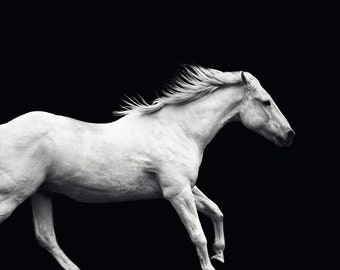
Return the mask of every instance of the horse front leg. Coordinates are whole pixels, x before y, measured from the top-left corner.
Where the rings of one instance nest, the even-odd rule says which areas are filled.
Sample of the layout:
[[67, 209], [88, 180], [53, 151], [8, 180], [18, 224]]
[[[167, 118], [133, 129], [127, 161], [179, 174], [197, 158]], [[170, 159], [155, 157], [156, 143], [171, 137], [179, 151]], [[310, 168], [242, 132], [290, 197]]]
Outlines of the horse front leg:
[[167, 198], [171, 203], [180, 217], [188, 232], [190, 237], [196, 248], [200, 262], [202, 270], [214, 270], [209, 257], [207, 247], [207, 241], [200, 223], [198, 216], [197, 210], [195, 204], [194, 196], [190, 187], [190, 186], [184, 189], [180, 194], [172, 196]]
[[223, 225], [223, 214], [217, 205], [212, 201], [201, 191], [195, 186], [192, 190], [194, 195], [196, 206], [199, 212], [201, 212], [207, 216], [212, 220], [214, 228], [215, 236], [213, 247], [215, 254], [211, 258], [219, 261], [224, 264], [224, 257], [225, 241]]
[[80, 270], [64, 253], [59, 246], [56, 239], [53, 223], [52, 201], [50, 196], [37, 191], [31, 198], [33, 214], [34, 224], [35, 231], [36, 237], [40, 245], [48, 251], [59, 263], [65, 270]]

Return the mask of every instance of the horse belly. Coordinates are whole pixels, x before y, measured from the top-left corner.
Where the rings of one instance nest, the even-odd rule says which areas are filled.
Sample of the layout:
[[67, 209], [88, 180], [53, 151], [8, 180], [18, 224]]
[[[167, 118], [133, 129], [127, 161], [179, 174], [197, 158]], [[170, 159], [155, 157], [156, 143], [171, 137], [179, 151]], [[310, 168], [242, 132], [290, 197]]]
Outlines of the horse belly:
[[47, 181], [43, 186], [50, 191], [63, 194], [77, 201], [93, 203], [127, 201], [151, 199], [163, 197], [156, 179], [146, 173], [145, 175], [131, 177], [127, 176], [123, 177], [117, 176], [113, 178], [97, 177], [99, 178], [92, 179], [81, 177], [67, 178], [55, 179], [52, 181]]

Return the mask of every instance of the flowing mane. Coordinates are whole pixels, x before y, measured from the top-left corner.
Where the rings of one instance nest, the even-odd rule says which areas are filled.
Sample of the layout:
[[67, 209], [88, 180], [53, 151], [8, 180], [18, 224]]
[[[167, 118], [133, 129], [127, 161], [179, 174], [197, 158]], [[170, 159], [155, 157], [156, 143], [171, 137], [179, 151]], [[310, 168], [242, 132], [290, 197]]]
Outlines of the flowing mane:
[[178, 72], [178, 74], [165, 88], [162, 92], [163, 96], [159, 97], [149, 104], [139, 95], [139, 99], [127, 97], [127, 100], [123, 100], [125, 104], [121, 106], [122, 110], [113, 112], [116, 115], [124, 116], [132, 112], [138, 112], [144, 114], [149, 114], [157, 111], [169, 104], [182, 104], [190, 102], [209, 94], [223, 86], [240, 83], [242, 80], [239, 72], [224, 72], [214, 69], [206, 68], [196, 65], [185, 65], [182, 70]]

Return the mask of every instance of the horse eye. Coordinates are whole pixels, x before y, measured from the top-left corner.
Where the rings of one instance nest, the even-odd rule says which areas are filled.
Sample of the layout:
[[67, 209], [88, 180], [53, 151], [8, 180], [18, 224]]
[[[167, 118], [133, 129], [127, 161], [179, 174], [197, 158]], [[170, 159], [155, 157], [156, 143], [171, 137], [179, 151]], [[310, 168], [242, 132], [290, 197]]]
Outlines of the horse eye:
[[271, 104], [270, 100], [266, 100], [261, 103], [265, 106], [270, 106]]

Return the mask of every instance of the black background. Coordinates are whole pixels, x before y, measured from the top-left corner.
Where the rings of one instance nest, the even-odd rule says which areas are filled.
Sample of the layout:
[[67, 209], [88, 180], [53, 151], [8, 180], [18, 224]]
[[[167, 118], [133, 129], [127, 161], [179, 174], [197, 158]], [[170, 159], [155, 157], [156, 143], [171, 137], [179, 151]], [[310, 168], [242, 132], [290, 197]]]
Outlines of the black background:
[[[181, 64], [196, 64], [225, 71], [246, 70], [256, 76], [271, 95], [296, 132], [296, 137], [291, 148], [279, 148], [236, 123], [224, 127], [206, 149], [197, 184], [204, 193], [218, 204], [225, 216], [226, 248], [226, 264], [217, 269], [263, 269], [304, 268], [307, 264], [324, 265], [319, 258], [325, 249], [319, 242], [324, 237], [318, 233], [318, 226], [325, 221], [326, 211], [318, 209], [324, 200], [324, 189], [320, 186], [320, 175], [315, 157], [318, 147], [314, 145], [314, 137], [320, 130], [311, 128], [320, 115], [314, 111], [317, 82], [305, 79], [321, 57], [315, 42], [319, 40], [318, 17], [312, 10], [287, 4], [265, 7], [260, 14], [253, 7], [204, 5], [186, 8], [182, 5], [159, 5], [156, 12], [146, 6], [140, 7], [131, 4], [129, 8], [80, 6], [76, 7], [15, 7], [3, 24], [1, 59], [1, 100], [0, 121], [4, 123], [28, 111], [41, 110], [91, 122], [110, 122], [116, 120], [111, 111], [117, 110], [125, 94], [131, 96], [141, 95], [148, 101], [152, 101]], [[195, 250], [181, 222], [168, 202], [160, 200], [107, 204], [87, 204], [79, 203], [60, 195], [54, 195], [55, 228], [59, 243], [66, 254], [82, 269], [200, 269]], [[1, 269], [61, 269], [52, 256], [39, 247], [34, 237], [29, 199], [21, 205], [0, 227]], [[210, 253], [213, 240], [213, 228], [210, 220], [201, 215], [201, 221], [209, 243]]]

